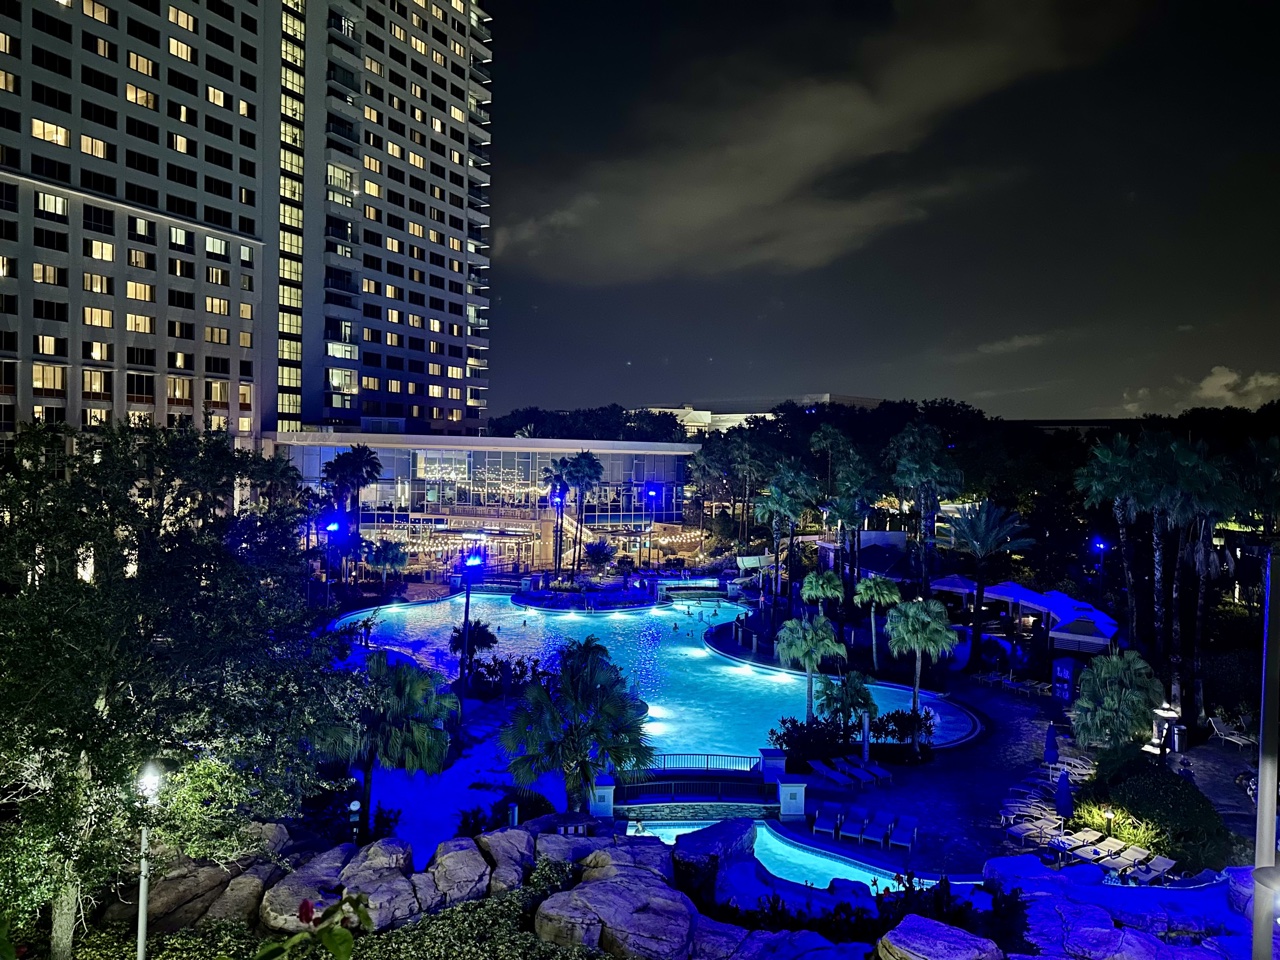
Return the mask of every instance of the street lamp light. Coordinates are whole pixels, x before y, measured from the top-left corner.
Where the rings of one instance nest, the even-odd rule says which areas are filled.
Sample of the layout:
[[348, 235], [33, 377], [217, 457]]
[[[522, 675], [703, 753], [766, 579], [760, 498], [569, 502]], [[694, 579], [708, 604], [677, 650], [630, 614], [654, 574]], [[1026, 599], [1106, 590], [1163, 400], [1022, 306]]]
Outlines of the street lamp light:
[[647, 492], [649, 498], [650, 512], [650, 522], [648, 542], [648, 561], [651, 569], [652, 567], [652, 550], [654, 531], [654, 524], [656, 516], [656, 501], [657, 491], [651, 487]]
[[[146, 947], [149, 887], [149, 863], [148, 859], [149, 845], [148, 825], [144, 822], [141, 828], [137, 931], [137, 960], [146, 960]], [[162, 772], [159, 766], [153, 762], [146, 765], [140, 774], [137, 786], [139, 794], [148, 806], [153, 806], [157, 801], [162, 779]]]

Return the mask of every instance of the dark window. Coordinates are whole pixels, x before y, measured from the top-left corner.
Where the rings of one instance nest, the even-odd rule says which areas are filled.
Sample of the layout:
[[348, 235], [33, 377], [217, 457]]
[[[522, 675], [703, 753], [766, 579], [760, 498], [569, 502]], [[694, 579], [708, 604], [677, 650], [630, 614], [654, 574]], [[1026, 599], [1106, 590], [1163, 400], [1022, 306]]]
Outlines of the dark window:
[[12, 220], [0, 219], [0, 240], [11, 241], [17, 241], [18, 235], [17, 222]]
[[35, 319], [62, 322], [67, 322], [68, 316], [68, 303], [37, 299], [33, 299], [32, 304], [32, 311]]
[[34, 176], [41, 177], [70, 184], [71, 178], [71, 168], [69, 164], [58, 161], [38, 155], [33, 155], [31, 162], [31, 171]]
[[89, 170], [82, 170], [80, 176], [81, 187], [87, 191], [110, 196], [117, 196], [117, 183], [115, 178]]
[[241, 70], [240, 75], [240, 85], [244, 88], [251, 91], [256, 91], [257, 87], [257, 80], [255, 75], [250, 72]]
[[20, 112], [7, 109], [0, 108], [0, 128], [6, 129], [17, 132], [22, 131], [22, 117]]
[[70, 42], [72, 38], [72, 26], [70, 22], [64, 19], [48, 15], [37, 9], [32, 10], [31, 24], [35, 29], [54, 37], [65, 42]]
[[239, 162], [239, 166], [240, 174], [247, 177], [256, 177], [256, 162], [242, 157]]
[[223, 61], [216, 57], [211, 55], [206, 55], [206, 69], [215, 74], [229, 80], [234, 80], [235, 75], [235, 71], [232, 65]]
[[96, 232], [114, 235], [114, 212], [109, 209], [100, 208], [90, 204], [85, 204], [83, 210], [83, 225], [84, 229]]
[[131, 150], [127, 150], [125, 159], [126, 167], [152, 175], [158, 175], [158, 162], [157, 158]]
[[205, 130], [225, 139], [231, 140], [234, 136], [234, 129], [231, 124], [220, 120], [210, 115], [206, 114], [204, 122]]
[[168, 333], [171, 338], [191, 340], [195, 340], [195, 327], [194, 323], [170, 320], [168, 323]]
[[127, 21], [127, 33], [132, 37], [157, 48], [160, 44], [160, 34], [158, 30], [130, 17]]
[[159, 0], [128, 0], [135, 6], [140, 7], [157, 15], [160, 15], [160, 5]]
[[195, 171], [189, 169], [175, 164], [170, 163], [166, 165], [166, 175], [168, 180], [174, 182], [190, 187], [195, 188], [198, 183], [198, 176]]
[[167, 73], [169, 84], [178, 89], [193, 95], [198, 95], [199, 89], [198, 81], [192, 77], [176, 69], [170, 68]]
[[233, 168], [233, 157], [231, 153], [206, 145], [204, 149], [204, 158], [206, 161], [229, 170]]
[[117, 112], [88, 100], [82, 100], [81, 107], [81, 117], [91, 122], [114, 130], [117, 126]]
[[379, 305], [365, 303], [367, 304], [363, 304], [363, 315], [368, 318], [377, 319], [381, 319], [383, 313]]
[[230, 198], [233, 193], [232, 185], [228, 182], [206, 175], [204, 179], [204, 188], [205, 192], [226, 198]]
[[235, 50], [235, 41], [233, 36], [206, 22], [205, 33], [206, 38], [219, 46], [231, 51]]
[[[154, 401], [154, 384], [155, 380], [154, 375], [129, 372], [126, 376], [126, 394], [128, 402], [141, 403], [150, 403]], [[154, 366], [154, 351], [148, 351], [153, 357], [148, 365]], [[134, 348], [129, 348], [129, 352], [133, 354]]]
[[256, 135], [250, 131], [244, 130], [239, 131], [239, 141], [242, 146], [249, 148], [256, 148]]
[[129, 365], [144, 366], [154, 366], [156, 361], [156, 352], [154, 348], [131, 347], [127, 347], [127, 362]]
[[230, 358], [211, 356], [206, 356], [205, 361], [205, 373], [224, 375], [230, 376]]
[[239, 363], [239, 374], [241, 378], [253, 378], [253, 361], [249, 360], [241, 360]]
[[209, 205], [205, 205], [204, 210], [204, 218], [206, 222], [228, 229], [231, 229], [233, 218], [230, 212]]
[[145, 140], [152, 143], [159, 144], [159, 131], [158, 127], [132, 117], [126, 117], [126, 131], [132, 137]]
[[256, 222], [254, 218], [241, 216], [238, 218], [239, 230], [242, 233], [251, 235], [256, 233]]
[[[16, 294], [0, 295], [0, 314], [11, 315], [18, 313], [18, 299]], [[17, 352], [17, 331], [11, 332], [0, 332], [0, 350]]]
[[8, 183], [0, 183], [0, 210], [16, 211], [18, 206], [17, 195], [17, 185]]
[[67, 113], [71, 112], [71, 97], [69, 93], [34, 81], [31, 86], [31, 93], [33, 100], [39, 103]]
[[128, 181], [126, 185], [126, 199], [139, 204], [150, 207], [157, 207], [159, 202], [159, 193], [154, 189], [142, 186]]
[[192, 219], [197, 218], [198, 206], [196, 202], [171, 195], [167, 195], [165, 208], [169, 212], [176, 215]]
[[195, 308], [195, 298], [193, 292], [173, 290], [168, 290], [168, 302], [171, 307], [192, 310]]
[[87, 85], [114, 96], [118, 93], [117, 81], [107, 74], [88, 66], [81, 66], [81, 81]]

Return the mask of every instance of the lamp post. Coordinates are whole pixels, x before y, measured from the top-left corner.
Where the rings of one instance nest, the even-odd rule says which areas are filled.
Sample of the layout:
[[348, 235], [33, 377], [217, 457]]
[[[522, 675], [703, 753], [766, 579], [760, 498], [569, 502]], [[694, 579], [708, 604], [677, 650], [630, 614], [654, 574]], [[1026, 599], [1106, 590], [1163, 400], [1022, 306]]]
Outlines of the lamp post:
[[1098, 566], [1099, 592], [1100, 596], [1105, 598], [1105, 553], [1107, 545], [1101, 538], [1095, 538], [1093, 546], [1098, 555]]
[[[149, 837], [147, 825], [145, 821], [141, 829], [137, 930], [137, 960], [146, 960], [146, 947], [149, 888]], [[148, 763], [139, 776], [138, 791], [148, 806], [153, 806], [157, 799], [161, 783], [161, 769], [154, 763]]]
[[462, 576], [465, 591], [463, 636], [461, 673], [468, 661], [470, 646], [471, 620], [469, 615], [473, 575], [473, 571], [483, 563], [483, 556], [477, 553], [471, 553], [464, 561]]
[[1262, 693], [1259, 733], [1259, 760], [1256, 816], [1252, 959], [1267, 960], [1273, 956], [1272, 946], [1275, 934], [1276, 892], [1280, 887], [1280, 871], [1276, 864], [1277, 781], [1280, 774], [1280, 653], [1280, 593], [1277, 589], [1276, 548], [1273, 547], [1267, 559], [1263, 662]]

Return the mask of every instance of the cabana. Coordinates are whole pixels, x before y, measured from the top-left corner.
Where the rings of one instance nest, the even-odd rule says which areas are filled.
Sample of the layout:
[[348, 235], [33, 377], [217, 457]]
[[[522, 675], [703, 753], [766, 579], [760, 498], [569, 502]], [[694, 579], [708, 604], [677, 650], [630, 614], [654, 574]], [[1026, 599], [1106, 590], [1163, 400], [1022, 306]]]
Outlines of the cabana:
[[1051, 640], [1055, 649], [1094, 653], [1106, 652], [1110, 647], [1118, 629], [1116, 622], [1099, 611], [1091, 610], [1089, 614], [1083, 614], [1069, 621], [1061, 622], [1049, 631]]

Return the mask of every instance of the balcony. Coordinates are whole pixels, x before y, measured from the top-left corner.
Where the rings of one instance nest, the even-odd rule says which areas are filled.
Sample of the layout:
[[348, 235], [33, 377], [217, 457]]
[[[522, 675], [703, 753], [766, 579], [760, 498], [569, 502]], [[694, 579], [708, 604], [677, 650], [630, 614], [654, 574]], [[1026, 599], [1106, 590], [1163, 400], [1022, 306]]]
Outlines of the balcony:
[[345, 88], [354, 94], [359, 95], [361, 91], [355, 74], [351, 71], [330, 63], [326, 76], [327, 82], [335, 84]]
[[334, 15], [332, 11], [327, 21], [327, 27], [330, 33], [352, 40], [357, 40], [356, 23], [347, 17]]
[[481, 165], [488, 165], [492, 162], [489, 152], [486, 147], [472, 142], [468, 147], [469, 153], [481, 161]]
[[360, 144], [360, 139], [357, 133], [352, 127], [344, 125], [332, 123], [326, 123], [325, 128], [326, 133], [338, 136], [356, 145]]
[[345, 229], [326, 225], [324, 233], [325, 237], [335, 239], [350, 244], [358, 244], [359, 242], [354, 237], [354, 232], [351, 228]]
[[468, 105], [468, 113], [472, 122], [484, 127], [491, 122], [491, 117], [489, 111], [481, 104], [476, 103]]
[[484, 24], [477, 21], [472, 21], [470, 28], [470, 36], [475, 38], [489, 45], [492, 40], [492, 34], [488, 27]]
[[488, 64], [478, 60], [473, 59], [470, 65], [471, 74], [484, 83], [491, 82], [491, 75]]

